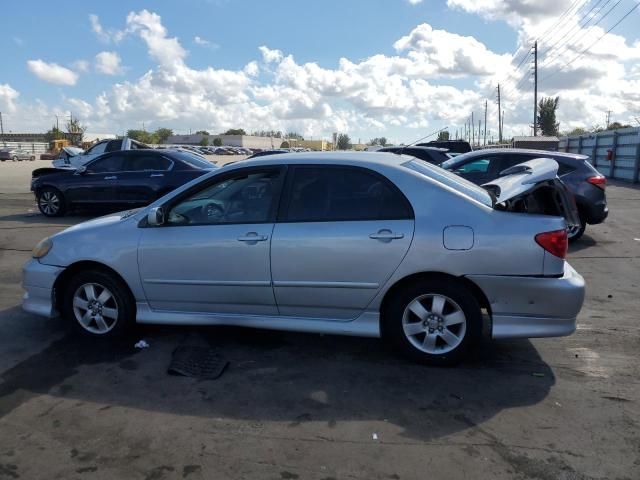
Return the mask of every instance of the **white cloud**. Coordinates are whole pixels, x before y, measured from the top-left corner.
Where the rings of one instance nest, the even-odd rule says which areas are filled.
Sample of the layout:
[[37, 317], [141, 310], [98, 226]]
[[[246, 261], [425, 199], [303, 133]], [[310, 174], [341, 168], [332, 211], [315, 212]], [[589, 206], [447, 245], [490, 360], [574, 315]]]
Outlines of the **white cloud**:
[[15, 36], [13, 36], [12, 39], [15, 44], [20, 47], [24, 46], [24, 41], [21, 37]]
[[101, 73], [108, 75], [117, 75], [121, 74], [123, 70], [121, 66], [121, 59], [119, 55], [115, 52], [104, 51], [99, 53], [95, 57], [95, 62], [96, 70]]
[[61, 66], [55, 63], [47, 63], [40, 59], [35, 60], [29, 60], [27, 63], [29, 70], [40, 79], [47, 82], [62, 85], [72, 86], [76, 84], [78, 79], [78, 75], [70, 69]]
[[278, 62], [282, 60], [283, 56], [282, 51], [275, 49], [271, 49], [264, 45], [259, 47], [261, 53], [264, 61], [266, 63]]
[[424, 0], [407, 0], [411, 5], [415, 5], [420, 3]]
[[94, 14], [90, 14], [89, 18], [92, 30], [95, 33], [99, 40], [103, 41], [104, 43], [108, 43], [112, 42], [117, 43], [123, 39], [126, 33], [125, 31], [108, 29], [105, 29], [101, 24], [98, 16]]
[[177, 38], [168, 38], [166, 28], [162, 25], [160, 16], [147, 10], [143, 10], [137, 13], [131, 12], [126, 18], [127, 32], [137, 34], [146, 42], [150, 56], [164, 66], [181, 65], [187, 53], [180, 44]]
[[82, 72], [86, 72], [89, 70], [90, 64], [88, 61], [84, 60], [77, 60], [72, 63], [72, 67], [77, 71]]
[[18, 97], [19, 93], [8, 84], [0, 84], [0, 111], [7, 113], [12, 113], [16, 111], [15, 101]]
[[199, 36], [195, 36], [193, 40], [195, 44], [204, 47], [214, 50], [220, 48], [220, 45], [217, 44], [203, 38]]

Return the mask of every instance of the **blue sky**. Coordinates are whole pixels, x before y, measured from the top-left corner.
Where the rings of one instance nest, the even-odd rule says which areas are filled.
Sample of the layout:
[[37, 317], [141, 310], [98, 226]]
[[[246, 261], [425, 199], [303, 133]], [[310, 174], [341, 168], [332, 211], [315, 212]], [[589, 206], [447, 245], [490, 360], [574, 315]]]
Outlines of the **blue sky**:
[[[126, 2], [68, 1], [61, 3], [40, 0], [6, 5], [11, 21], [4, 24], [0, 53], [5, 67], [0, 75], [0, 107], [12, 129], [39, 131], [51, 124], [53, 114], [72, 111], [94, 130], [117, 133], [144, 121], [152, 127], [163, 125], [179, 131], [204, 128], [216, 131], [232, 126], [303, 131], [306, 135], [327, 136], [331, 131], [344, 130], [358, 137], [386, 135], [398, 139], [441, 127], [460, 128], [473, 110], [478, 115], [501, 79], [505, 91], [515, 90], [507, 106], [515, 134], [526, 128], [528, 84], [515, 88], [524, 71], [515, 69], [518, 59], [510, 56], [519, 45], [545, 30], [573, 2], [541, 0], [539, 9], [531, 11], [530, 4], [515, 2], [463, 0], [426, 0], [415, 3], [404, 0], [281, 1], [233, 0], [131, 1]], [[578, 99], [601, 96], [606, 88], [631, 89], [637, 86], [638, 33], [633, 28], [640, 18], [636, 12], [595, 47], [623, 51], [602, 68], [591, 71], [587, 54], [548, 84], [548, 94], [561, 94], [561, 106], [568, 106], [562, 117], [567, 126], [596, 121], [599, 105], [587, 109]], [[185, 52], [177, 66], [153, 53], [153, 41], [164, 42], [174, 37]], [[640, 114], [639, 101], [621, 98], [612, 103], [621, 121]], [[600, 26], [610, 25], [633, 5], [634, 0], [626, 0]], [[594, 26], [575, 46], [567, 45], [566, 60], [590, 38], [596, 38], [599, 32]], [[594, 81], [577, 89], [573, 70]], [[62, 68], [62, 79], [51, 78], [52, 63]], [[165, 32], [151, 41], [145, 33], [158, 28]], [[143, 93], [144, 87], [155, 93], [154, 106]], [[132, 22], [126, 18], [146, 11], [150, 15]], [[556, 37], [571, 27], [568, 17]], [[88, 17], [93, 14], [102, 30], [102, 35]], [[338, 62], [343, 57], [356, 67], [346, 67]], [[584, 10], [575, 12], [574, 21], [580, 21], [589, 1]], [[268, 59], [261, 46], [274, 53]], [[105, 51], [108, 57], [95, 57]]]

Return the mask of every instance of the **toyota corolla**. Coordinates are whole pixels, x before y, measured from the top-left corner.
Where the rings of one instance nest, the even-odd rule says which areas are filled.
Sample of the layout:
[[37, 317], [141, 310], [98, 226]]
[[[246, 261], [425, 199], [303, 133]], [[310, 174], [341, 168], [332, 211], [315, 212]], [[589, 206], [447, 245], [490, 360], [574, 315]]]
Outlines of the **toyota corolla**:
[[181, 325], [226, 325], [384, 338], [413, 359], [438, 364], [455, 363], [484, 333], [496, 338], [564, 336], [573, 333], [584, 296], [584, 279], [566, 262], [567, 224], [577, 221], [574, 203], [557, 177], [557, 162], [539, 158], [514, 167], [483, 189], [453, 174], [409, 156], [386, 153], [296, 153], [237, 162], [193, 180], [141, 210], [110, 215], [73, 226], [40, 242], [24, 269], [24, 310], [51, 318], [59, 314], [74, 328], [88, 336], [109, 338], [124, 334], [138, 322]]

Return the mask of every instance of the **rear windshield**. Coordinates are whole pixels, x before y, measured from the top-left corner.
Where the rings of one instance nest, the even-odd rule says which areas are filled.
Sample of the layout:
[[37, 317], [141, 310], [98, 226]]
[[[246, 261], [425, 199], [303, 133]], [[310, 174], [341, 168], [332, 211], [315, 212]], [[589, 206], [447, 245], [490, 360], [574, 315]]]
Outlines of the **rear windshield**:
[[214, 169], [218, 167], [206, 160], [198, 156], [198, 155], [183, 151], [171, 151], [171, 157], [178, 159], [189, 165], [195, 169]]
[[425, 144], [421, 144], [421, 146], [427, 146], [432, 147], [445, 148], [449, 150], [449, 152], [456, 153], [466, 153], [472, 151], [469, 143], [462, 141], [458, 142], [454, 141], [445, 141], [443, 142], [433, 141]]
[[404, 167], [408, 168], [437, 181], [452, 189], [457, 191], [487, 206], [492, 207], [494, 203], [490, 194], [482, 188], [453, 173], [438, 167], [419, 160], [412, 160], [403, 164]]

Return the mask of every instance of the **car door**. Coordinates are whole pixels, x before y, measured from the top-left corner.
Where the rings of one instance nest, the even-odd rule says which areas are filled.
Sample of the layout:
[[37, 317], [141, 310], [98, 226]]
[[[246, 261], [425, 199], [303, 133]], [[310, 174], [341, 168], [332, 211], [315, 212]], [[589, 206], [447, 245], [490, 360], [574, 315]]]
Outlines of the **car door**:
[[413, 211], [408, 201], [396, 186], [380, 174], [361, 167], [319, 165], [290, 167], [286, 190], [273, 235], [271, 254], [273, 284], [280, 315], [289, 316], [348, 320], [355, 318], [364, 310], [402, 261], [412, 240], [414, 228]]
[[139, 272], [147, 300], [152, 309], [191, 312], [226, 314], [275, 315], [277, 311], [271, 283], [270, 248], [275, 217], [285, 170], [281, 167], [266, 167], [237, 169], [217, 175], [193, 187], [169, 202], [164, 208], [166, 220], [162, 226], [142, 228], [138, 250]]
[[157, 199], [159, 192], [163, 191], [167, 178], [174, 162], [157, 152], [142, 150], [131, 150], [121, 152], [124, 159], [123, 170], [118, 176], [118, 180], [114, 187], [116, 197], [119, 203], [127, 204], [146, 205]]
[[118, 203], [116, 196], [115, 189], [119, 176], [122, 171], [123, 159], [121, 152], [114, 152], [97, 158], [86, 165], [84, 170], [76, 172], [65, 193], [66, 198], [71, 202], [75, 204], [88, 204], [101, 203], [105, 204]]

